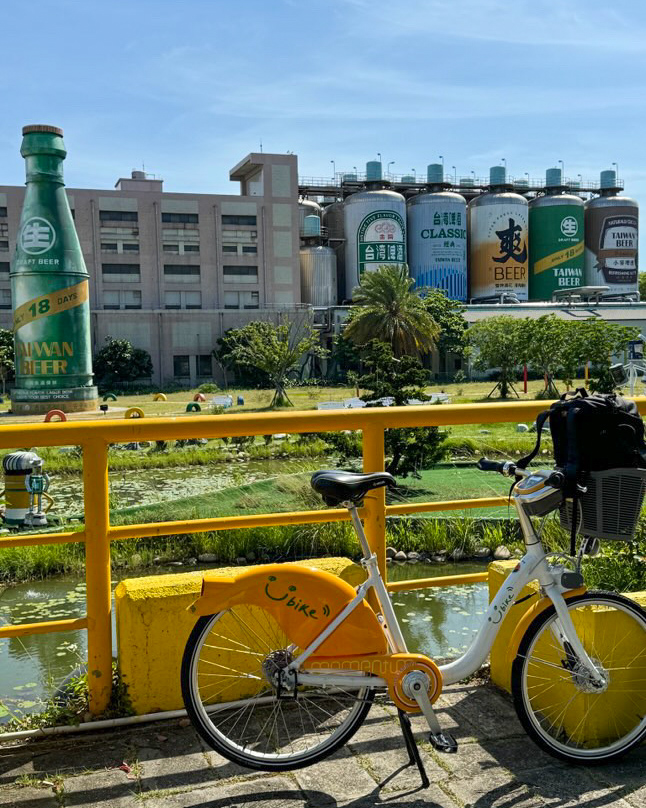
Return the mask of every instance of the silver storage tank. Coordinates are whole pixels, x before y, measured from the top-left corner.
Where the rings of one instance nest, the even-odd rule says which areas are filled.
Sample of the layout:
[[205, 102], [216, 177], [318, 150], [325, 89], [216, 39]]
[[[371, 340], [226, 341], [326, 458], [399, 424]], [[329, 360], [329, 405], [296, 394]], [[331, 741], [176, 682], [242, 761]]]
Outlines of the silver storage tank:
[[333, 249], [323, 246], [308, 246], [300, 248], [301, 301], [315, 306], [324, 307], [336, 305], [337, 301], [337, 276], [336, 256]]
[[434, 191], [413, 196], [408, 203], [408, 216], [407, 220], [409, 269], [417, 287], [424, 286], [443, 290], [449, 298], [461, 301], [467, 300], [467, 238], [466, 199], [457, 193], [445, 191]]
[[610, 170], [601, 172], [601, 196], [595, 197], [585, 203], [585, 286], [609, 286], [609, 294], [635, 293], [638, 289], [638, 203], [633, 199], [617, 195], [618, 191], [615, 171]]
[[501, 295], [507, 293], [515, 294], [520, 301], [528, 300], [528, 202], [523, 196], [509, 191], [504, 166], [491, 167], [489, 190], [471, 200], [469, 204], [469, 298], [473, 300]]
[[406, 247], [406, 205], [404, 197], [398, 193], [386, 190], [369, 190], [356, 193], [348, 197], [344, 204], [344, 230], [346, 241], [345, 257], [346, 299], [350, 298], [364, 271], [372, 271], [383, 265], [403, 265], [407, 262]]
[[298, 204], [299, 212], [299, 232], [302, 237], [304, 230], [304, 220], [306, 216], [315, 215], [321, 218], [321, 206], [317, 203], [311, 200], [305, 199], [301, 199]]
[[327, 232], [328, 246], [334, 250], [337, 261], [337, 299], [340, 304], [345, 300], [345, 246], [344, 223], [344, 203], [340, 201], [336, 201], [329, 205], [322, 208], [322, 223]]

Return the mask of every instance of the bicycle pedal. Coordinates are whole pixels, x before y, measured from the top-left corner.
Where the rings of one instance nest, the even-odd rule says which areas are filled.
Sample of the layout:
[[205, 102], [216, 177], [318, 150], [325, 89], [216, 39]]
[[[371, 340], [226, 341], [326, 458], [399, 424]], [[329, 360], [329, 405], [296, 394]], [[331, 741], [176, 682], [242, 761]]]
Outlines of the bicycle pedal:
[[432, 745], [437, 751], [445, 753], [456, 753], [458, 750], [458, 743], [452, 735], [446, 732], [442, 732], [438, 733], [429, 733], [429, 739]]

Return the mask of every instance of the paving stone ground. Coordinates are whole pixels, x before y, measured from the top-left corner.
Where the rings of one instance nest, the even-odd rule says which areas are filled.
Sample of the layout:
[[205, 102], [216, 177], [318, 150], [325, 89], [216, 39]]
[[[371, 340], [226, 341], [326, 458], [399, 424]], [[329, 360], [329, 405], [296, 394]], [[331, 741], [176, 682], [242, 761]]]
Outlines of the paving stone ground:
[[439, 755], [427, 744], [423, 719], [415, 717], [412, 724], [431, 783], [430, 788], [422, 789], [416, 768], [408, 766], [395, 709], [386, 703], [376, 703], [359, 731], [348, 745], [320, 764], [293, 772], [274, 775], [239, 768], [205, 746], [190, 726], [167, 722], [100, 733], [69, 736], [14, 745], [0, 745], [0, 808], [208, 808], [372, 808], [378, 806], [457, 808], [646, 808], [646, 744], [616, 765], [596, 767], [575, 767], [556, 761], [536, 748], [521, 730], [509, 698], [489, 685], [469, 684], [449, 687], [436, 706], [443, 727], [453, 732], [461, 745], [456, 755]]

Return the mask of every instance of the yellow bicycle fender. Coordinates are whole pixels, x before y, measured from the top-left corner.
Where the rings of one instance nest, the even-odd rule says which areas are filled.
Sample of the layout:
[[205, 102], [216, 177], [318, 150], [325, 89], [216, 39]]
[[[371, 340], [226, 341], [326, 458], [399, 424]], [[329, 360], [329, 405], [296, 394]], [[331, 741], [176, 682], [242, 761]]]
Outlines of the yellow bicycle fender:
[[[271, 614], [290, 641], [302, 649], [309, 645], [356, 595], [354, 587], [328, 572], [293, 564], [270, 564], [252, 568], [230, 578], [218, 578], [217, 573], [204, 575], [201, 597], [189, 608], [197, 615], [209, 615], [235, 605], [259, 606]], [[386, 637], [374, 612], [365, 599], [348, 616], [343, 622], [316, 651], [317, 658], [387, 653]]]
[[[551, 600], [545, 596], [535, 603], [523, 616], [519, 621], [513, 633], [507, 648], [507, 665], [510, 668], [516, 658], [520, 644], [528, 628], [536, 617], [552, 605]], [[585, 593], [588, 589], [585, 586], [563, 593], [565, 601]]]

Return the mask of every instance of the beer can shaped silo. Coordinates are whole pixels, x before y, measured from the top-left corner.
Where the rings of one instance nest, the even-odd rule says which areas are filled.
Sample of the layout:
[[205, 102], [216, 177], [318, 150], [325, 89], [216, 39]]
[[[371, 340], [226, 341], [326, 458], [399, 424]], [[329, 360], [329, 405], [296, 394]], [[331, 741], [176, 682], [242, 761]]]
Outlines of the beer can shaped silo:
[[467, 237], [466, 200], [459, 194], [445, 191], [415, 195], [408, 203], [408, 247], [409, 269], [417, 287], [427, 287], [443, 290], [449, 298], [461, 301], [467, 300]]
[[344, 204], [344, 229], [346, 241], [345, 260], [346, 286], [345, 297], [351, 300], [354, 288], [358, 286], [362, 274], [367, 271], [373, 271], [384, 265], [405, 265], [407, 260], [406, 239], [406, 206], [404, 197], [398, 193], [386, 190], [369, 190], [356, 193], [348, 197]]
[[323, 246], [309, 246], [301, 248], [299, 253], [301, 281], [301, 299], [303, 303], [307, 303], [319, 307], [326, 307], [335, 305], [337, 301], [337, 277], [336, 256], [333, 249]]
[[592, 198], [585, 205], [585, 284], [592, 286], [609, 286], [609, 294], [635, 293], [638, 289], [638, 203], [631, 198], [618, 196], [615, 171], [603, 171], [601, 175], [601, 196]]
[[524, 197], [507, 190], [504, 166], [491, 168], [489, 190], [471, 200], [468, 207], [469, 257], [469, 297], [474, 300], [512, 292], [521, 302], [528, 299], [528, 203]]
[[529, 202], [529, 300], [550, 301], [555, 291], [576, 288], [584, 285], [584, 203], [579, 197], [561, 192], [562, 182], [560, 169], [551, 169], [547, 171], [545, 195], [537, 197]]

